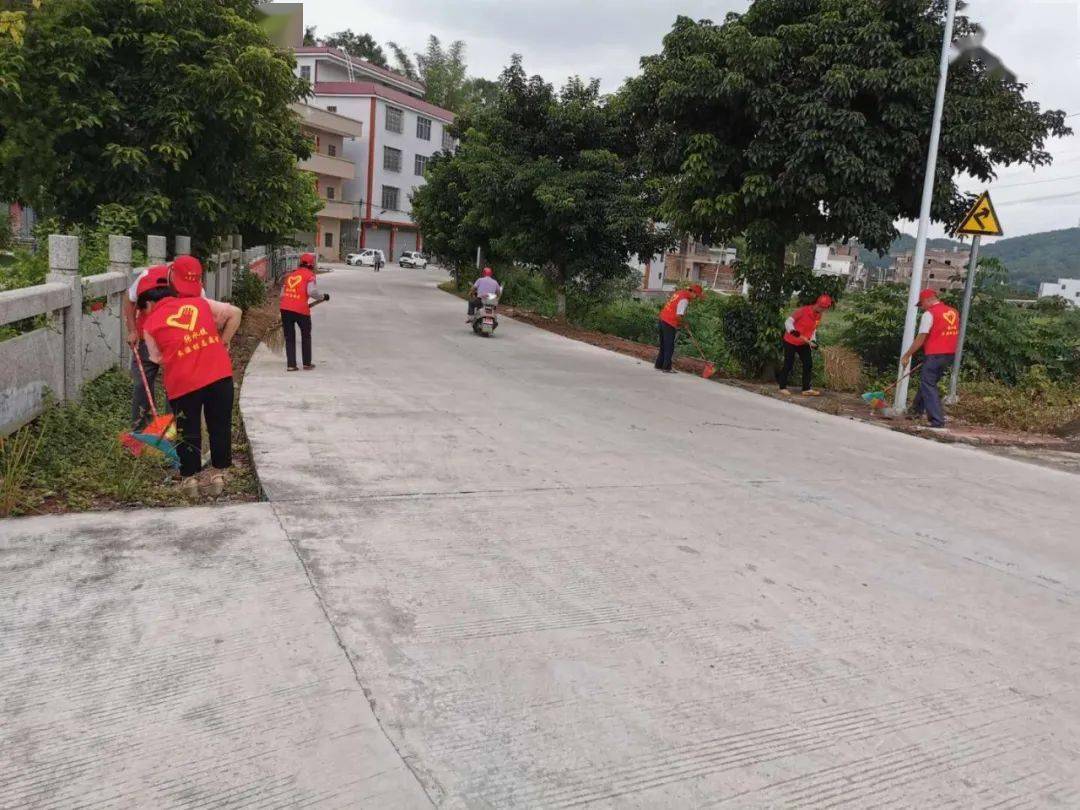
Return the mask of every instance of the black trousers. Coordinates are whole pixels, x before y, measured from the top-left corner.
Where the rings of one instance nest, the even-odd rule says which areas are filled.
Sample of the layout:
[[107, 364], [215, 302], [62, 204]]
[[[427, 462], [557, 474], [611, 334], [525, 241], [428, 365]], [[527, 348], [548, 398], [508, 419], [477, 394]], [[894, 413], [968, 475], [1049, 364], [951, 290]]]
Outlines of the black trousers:
[[285, 341], [287, 364], [288, 368], [296, 368], [295, 326], [299, 326], [301, 338], [301, 348], [303, 364], [307, 366], [312, 364], [312, 348], [311, 333], [312, 321], [310, 315], [302, 315], [286, 310], [281, 310], [281, 315]]
[[[151, 416], [150, 404], [141, 378], [136, 360], [133, 354], [131, 365], [131, 374], [133, 383], [132, 396], [132, 413], [131, 418], [133, 430], [138, 430], [143, 428], [150, 422]], [[142, 360], [142, 364], [150, 391], [154, 392], [155, 382], [159, 373], [160, 366], [150, 360], [146, 343], [140, 339], [137, 347], [138, 357]]]
[[660, 337], [659, 338], [659, 353], [656, 359], [655, 368], [662, 370], [671, 370], [678, 329], [663, 321], [658, 321]]
[[471, 316], [476, 312], [476, 310], [482, 307], [482, 302], [480, 298], [475, 296], [469, 298], [468, 305], [468, 315]]
[[781, 389], [787, 388], [789, 377], [793, 369], [796, 356], [801, 360], [802, 370], [802, 389], [806, 391], [812, 388], [812, 352], [809, 345], [803, 344], [795, 346], [784, 340], [783, 344], [784, 352], [784, 365], [778, 376], [778, 382]]
[[171, 407], [177, 418], [178, 431], [180, 435], [177, 450], [181, 465], [181, 475], [186, 477], [199, 473], [202, 468], [202, 422], [205, 417], [209, 440], [212, 466], [216, 469], [223, 470], [231, 466], [231, 433], [234, 390], [233, 378], [229, 376], [170, 401]]

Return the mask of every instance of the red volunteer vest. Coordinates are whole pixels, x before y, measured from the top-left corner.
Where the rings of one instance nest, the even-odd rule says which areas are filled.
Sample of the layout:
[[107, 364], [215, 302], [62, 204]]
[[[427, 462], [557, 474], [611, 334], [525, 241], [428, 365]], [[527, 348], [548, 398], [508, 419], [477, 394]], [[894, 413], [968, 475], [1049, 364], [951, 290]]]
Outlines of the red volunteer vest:
[[310, 315], [310, 308], [308, 290], [308, 285], [317, 278], [311, 269], [300, 267], [290, 273], [284, 278], [280, 303], [280, 309], [290, 311], [302, 315]]
[[952, 355], [956, 353], [959, 341], [960, 317], [957, 310], [940, 301], [929, 309], [933, 319], [931, 329], [922, 349], [926, 355]]
[[822, 315], [814, 311], [813, 306], [804, 306], [797, 310], [792, 315], [795, 331], [799, 332], [801, 337], [794, 337], [791, 333], [785, 332], [784, 339], [788, 344], [796, 346], [802, 345], [813, 336], [821, 322]]
[[678, 314], [677, 310], [680, 302], [685, 299], [689, 299], [693, 296], [688, 290], [680, 290], [673, 295], [661, 311], [659, 316], [660, 320], [667, 324], [676, 328], [681, 328], [683, 320]]
[[181, 298], [169, 297], [157, 303], [145, 321], [144, 330], [158, 346], [164, 371], [164, 384], [167, 396], [172, 400], [232, 375], [233, 371], [230, 358], [217, 330], [209, 304], [203, 298]]

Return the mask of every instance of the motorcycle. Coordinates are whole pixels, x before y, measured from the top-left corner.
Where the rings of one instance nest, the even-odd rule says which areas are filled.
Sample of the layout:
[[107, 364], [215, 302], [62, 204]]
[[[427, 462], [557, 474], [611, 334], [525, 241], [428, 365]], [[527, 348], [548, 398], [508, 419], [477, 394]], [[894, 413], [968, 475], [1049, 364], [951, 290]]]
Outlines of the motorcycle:
[[480, 302], [471, 317], [471, 326], [475, 334], [487, 337], [491, 337], [498, 325], [497, 311], [498, 296], [494, 293], [490, 293], [480, 297]]

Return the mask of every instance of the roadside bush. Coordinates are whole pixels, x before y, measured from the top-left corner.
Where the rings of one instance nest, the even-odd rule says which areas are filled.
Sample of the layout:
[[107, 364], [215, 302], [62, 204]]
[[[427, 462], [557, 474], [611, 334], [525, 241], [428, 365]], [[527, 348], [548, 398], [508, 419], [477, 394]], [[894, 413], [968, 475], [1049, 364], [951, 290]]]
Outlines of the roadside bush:
[[732, 296], [723, 312], [722, 329], [723, 339], [731, 358], [746, 376], [757, 378], [774, 369], [777, 363], [784, 319], [781, 313], [765, 303], [754, 303], [740, 296]]
[[959, 402], [950, 409], [953, 414], [969, 421], [993, 425], [1006, 429], [1051, 433], [1080, 418], [1080, 383], [1057, 383], [1052, 381], [1043, 366], [1034, 366], [1021, 377], [1016, 386], [993, 380], [972, 381], [961, 384]]
[[657, 339], [657, 324], [659, 308], [656, 304], [627, 298], [600, 305], [585, 311], [577, 322], [584, 328], [602, 332], [642, 343], [654, 343]]
[[846, 300], [844, 324], [839, 332], [839, 342], [855, 351], [873, 371], [885, 372], [896, 367], [900, 353], [899, 345], [902, 335], [907, 295], [907, 289], [899, 285], [887, 285], [874, 288], [868, 291], [850, 294]]
[[243, 268], [234, 279], [231, 302], [236, 306], [245, 311], [254, 307], [262, 306], [267, 301], [267, 286], [264, 280], [247, 268]]

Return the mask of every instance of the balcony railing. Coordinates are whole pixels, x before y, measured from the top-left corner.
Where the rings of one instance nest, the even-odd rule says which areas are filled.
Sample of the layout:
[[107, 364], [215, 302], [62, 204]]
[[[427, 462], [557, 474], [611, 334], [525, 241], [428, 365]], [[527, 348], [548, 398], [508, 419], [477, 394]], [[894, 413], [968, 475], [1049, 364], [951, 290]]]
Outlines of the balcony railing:
[[322, 209], [318, 212], [318, 216], [347, 220], [353, 219], [357, 214], [357, 209], [355, 205], [351, 203], [331, 200], [327, 200], [323, 199], [324, 204]]
[[349, 179], [355, 179], [355, 164], [348, 160], [319, 153], [316, 153], [306, 160], [300, 161], [299, 165], [301, 169], [319, 174], [338, 178]]

